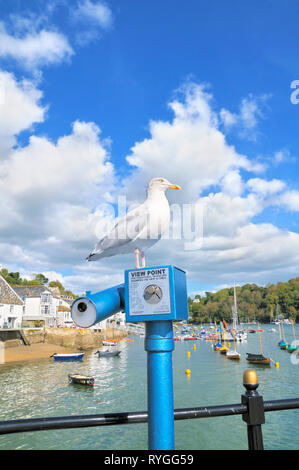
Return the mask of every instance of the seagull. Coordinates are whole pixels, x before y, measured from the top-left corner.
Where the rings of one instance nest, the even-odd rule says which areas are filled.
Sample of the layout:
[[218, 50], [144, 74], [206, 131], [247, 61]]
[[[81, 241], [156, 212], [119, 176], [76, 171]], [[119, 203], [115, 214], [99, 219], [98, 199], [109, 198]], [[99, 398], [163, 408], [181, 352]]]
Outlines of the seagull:
[[[170, 223], [170, 212], [169, 203], [166, 197], [165, 193], [167, 189], [172, 189], [177, 190], [181, 189], [179, 185], [173, 184], [166, 179], [161, 177], [151, 179], [147, 188], [147, 198], [140, 206], [130, 211], [116, 223], [114, 227], [97, 243], [94, 249], [85, 260], [92, 261], [120, 254], [131, 253], [134, 251], [136, 262], [136, 269], [145, 268], [145, 257], [144, 250], [157, 242], [169, 227]], [[142, 266], [140, 266], [139, 257], [140, 251]]]

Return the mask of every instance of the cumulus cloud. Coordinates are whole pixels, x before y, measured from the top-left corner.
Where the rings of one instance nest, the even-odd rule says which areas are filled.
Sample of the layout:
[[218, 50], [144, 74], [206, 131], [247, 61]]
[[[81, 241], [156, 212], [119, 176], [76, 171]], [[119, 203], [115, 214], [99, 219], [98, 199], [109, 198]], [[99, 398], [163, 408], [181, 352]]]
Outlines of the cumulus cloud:
[[227, 142], [225, 136], [218, 128], [219, 117], [211, 105], [211, 97], [201, 85], [189, 85], [182, 100], [177, 99], [168, 104], [174, 115], [173, 121], [151, 121], [149, 127], [150, 137], [134, 145], [131, 150], [131, 154], [127, 156], [127, 161], [135, 169], [126, 184], [133, 189], [141, 187], [153, 177], [160, 175], [182, 186], [182, 190], [179, 196], [181, 201], [190, 202], [195, 201], [201, 192], [212, 185], [218, 185], [228, 172], [235, 171], [241, 169], [248, 171], [261, 171], [263, 166], [250, 160], [244, 155], [238, 153], [234, 147]]
[[1, 106], [0, 123], [1, 144], [0, 151], [0, 196], [1, 206], [0, 229], [0, 255], [1, 263], [11, 265], [16, 259], [24, 268], [36, 270], [41, 269], [49, 271], [61, 266], [73, 264], [78, 259], [83, 260], [94, 241], [96, 225], [103, 214], [96, 208], [104, 200], [114, 188], [115, 173], [110, 158], [110, 140], [101, 138], [101, 130], [93, 123], [75, 121], [69, 134], [61, 137], [55, 142], [44, 136], [31, 135], [28, 144], [23, 146], [16, 146], [15, 135], [24, 130], [32, 130], [33, 123], [44, 121], [46, 109], [41, 103], [42, 94], [32, 82], [17, 81], [13, 75], [1, 72], [0, 77], [5, 86], [5, 99]]
[[36, 88], [32, 82], [25, 80], [18, 81], [13, 74], [4, 71], [0, 71], [0, 160], [7, 157], [8, 153], [16, 143], [16, 136], [22, 131], [31, 128], [33, 124], [43, 122], [45, 118], [47, 107], [40, 104], [42, 97], [42, 92]]
[[[128, 195], [128, 203], [141, 202], [145, 196], [146, 185], [152, 177], [163, 176], [182, 186], [182, 190], [168, 195], [172, 202], [202, 204], [204, 208], [203, 217], [203, 242], [200, 250], [184, 251], [184, 240], [162, 240], [147, 253], [147, 264], [175, 264], [187, 270], [188, 279], [206, 284], [229, 284], [236, 279], [240, 282], [272, 282], [293, 274], [299, 266], [299, 234], [281, 230], [271, 224], [255, 224], [251, 221], [271, 203], [283, 207], [296, 208], [299, 199], [296, 191], [290, 191], [282, 180], [256, 177], [256, 173], [263, 170], [263, 166], [240, 153], [228, 142], [221, 126], [221, 115], [213, 105], [213, 98], [202, 85], [189, 84], [180, 96], [168, 103], [173, 118], [167, 121], [150, 121], [148, 138], [134, 144], [127, 158], [131, 170], [120, 191]], [[110, 141], [102, 137], [100, 129], [95, 123], [76, 121], [72, 126], [69, 133], [53, 141], [47, 137], [36, 135], [32, 129], [33, 124], [45, 120], [46, 108], [42, 103], [42, 93], [33, 82], [18, 82], [12, 75], [4, 74], [9, 92], [6, 99], [7, 113], [12, 112], [10, 119], [0, 119], [0, 134], [7, 150], [1, 152], [0, 175], [0, 197], [2, 204], [0, 223], [0, 262], [12, 269], [27, 272], [42, 272], [63, 281], [64, 285], [78, 293], [88, 289], [101, 289], [123, 281], [123, 269], [133, 267], [134, 254], [111, 258], [92, 264], [84, 262], [105, 223], [111, 221], [112, 216], [105, 211], [102, 201], [111, 201], [120, 188], [110, 154]], [[27, 129], [32, 133], [26, 146], [15, 146], [17, 133]], [[13, 114], [16, 109], [24, 109], [24, 113]]]
[[280, 180], [276, 179], [269, 181], [259, 178], [252, 178], [254, 179], [249, 179], [247, 182], [247, 186], [252, 192], [265, 196], [275, 194], [280, 192], [286, 187], [286, 183]]
[[[41, 66], [52, 64], [57, 64], [70, 58], [74, 52], [67, 39], [64, 35], [56, 31], [51, 31], [43, 29], [39, 31], [27, 32], [17, 35], [8, 32], [4, 23], [0, 21], [0, 57], [5, 58], [14, 59], [21, 65], [28, 69], [34, 69]], [[23, 27], [28, 28], [28, 20], [26, 24], [23, 21]], [[18, 25], [20, 29], [20, 19]]]

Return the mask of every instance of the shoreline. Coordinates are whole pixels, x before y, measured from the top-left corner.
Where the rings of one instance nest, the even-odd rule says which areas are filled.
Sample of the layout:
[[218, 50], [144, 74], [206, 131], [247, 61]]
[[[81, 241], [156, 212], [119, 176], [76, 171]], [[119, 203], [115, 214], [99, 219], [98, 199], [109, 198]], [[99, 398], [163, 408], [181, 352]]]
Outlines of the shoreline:
[[35, 360], [44, 359], [50, 359], [50, 356], [55, 353], [68, 353], [79, 352], [79, 350], [75, 348], [68, 348], [58, 345], [47, 343], [37, 343], [27, 346], [21, 346], [9, 348], [4, 349], [4, 363], [0, 364], [0, 369], [2, 365], [6, 365], [11, 363], [31, 361]]

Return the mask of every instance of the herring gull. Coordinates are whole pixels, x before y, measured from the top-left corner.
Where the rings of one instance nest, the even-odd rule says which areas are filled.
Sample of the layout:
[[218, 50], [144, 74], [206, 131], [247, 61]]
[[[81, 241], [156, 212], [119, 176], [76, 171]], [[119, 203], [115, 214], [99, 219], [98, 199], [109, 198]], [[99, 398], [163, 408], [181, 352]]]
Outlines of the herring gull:
[[144, 250], [157, 242], [169, 227], [170, 223], [170, 212], [169, 203], [164, 192], [168, 189], [180, 190], [180, 186], [171, 183], [165, 178], [158, 177], [151, 180], [148, 185], [147, 192], [147, 198], [140, 206], [130, 211], [116, 223], [114, 227], [97, 243], [94, 249], [86, 259], [89, 261], [93, 261], [118, 254], [132, 253], [134, 251], [136, 259], [136, 268], [140, 268], [139, 259], [139, 252], [141, 252], [142, 267], [145, 267], [145, 259]]

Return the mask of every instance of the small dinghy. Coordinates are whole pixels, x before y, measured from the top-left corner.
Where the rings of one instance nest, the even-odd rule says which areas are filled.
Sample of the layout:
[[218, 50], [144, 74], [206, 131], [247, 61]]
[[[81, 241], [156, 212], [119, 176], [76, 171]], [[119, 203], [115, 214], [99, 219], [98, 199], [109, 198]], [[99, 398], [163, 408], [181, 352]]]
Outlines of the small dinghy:
[[71, 383], [85, 385], [90, 386], [94, 386], [94, 378], [90, 376], [86, 376], [77, 374], [68, 374], [69, 382]]
[[98, 355], [98, 357], [112, 357], [117, 356], [122, 352], [119, 350], [111, 350], [107, 349], [107, 350], [98, 351], [94, 354]]
[[55, 361], [65, 361], [82, 360], [84, 356], [84, 353], [71, 353], [67, 354], [55, 353], [49, 357], [53, 357]]

